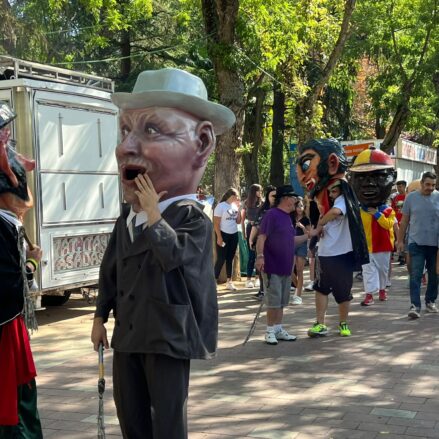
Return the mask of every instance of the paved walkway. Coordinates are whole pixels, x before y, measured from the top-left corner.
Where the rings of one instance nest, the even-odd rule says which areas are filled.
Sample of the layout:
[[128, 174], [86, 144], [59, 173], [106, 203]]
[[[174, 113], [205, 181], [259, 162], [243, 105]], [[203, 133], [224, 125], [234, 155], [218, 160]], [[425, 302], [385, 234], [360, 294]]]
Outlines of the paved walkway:
[[[218, 356], [214, 361], [192, 361], [189, 413], [189, 439], [248, 438], [289, 439], [350, 438], [384, 438], [388, 439], [439, 438], [439, 315], [423, 314], [421, 319], [409, 322], [407, 315], [409, 301], [405, 269], [395, 265], [393, 284], [389, 301], [366, 308], [360, 306], [362, 283], [355, 282], [355, 296], [351, 310], [352, 337], [342, 338], [336, 333], [337, 307], [331, 298], [327, 322], [333, 332], [323, 339], [309, 339], [305, 333], [314, 320], [314, 293], [303, 293], [304, 305], [288, 308], [284, 319], [286, 328], [300, 338], [295, 342], [284, 342], [275, 347], [264, 344], [265, 314], [259, 319], [255, 332], [247, 344], [242, 346], [260, 304], [251, 296], [256, 291], [243, 289], [235, 293], [220, 290], [220, 338]], [[39, 406], [46, 438], [81, 439], [96, 437], [97, 391], [97, 356], [91, 349], [89, 338], [93, 308], [78, 296], [62, 307], [39, 312], [40, 329], [31, 342], [38, 366]], [[111, 355], [106, 354], [107, 389], [105, 393], [106, 430], [108, 438], [121, 437], [112, 399]]]

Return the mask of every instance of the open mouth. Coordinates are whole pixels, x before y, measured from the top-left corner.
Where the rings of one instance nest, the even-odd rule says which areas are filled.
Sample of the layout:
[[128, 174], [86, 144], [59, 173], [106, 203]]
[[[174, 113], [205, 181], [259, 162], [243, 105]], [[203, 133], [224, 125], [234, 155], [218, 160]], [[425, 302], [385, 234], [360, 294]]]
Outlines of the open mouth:
[[367, 198], [373, 198], [377, 196], [378, 194], [378, 192], [376, 191], [372, 191], [368, 190], [370, 191], [361, 191], [361, 193], [362, 197]]
[[316, 179], [312, 178], [306, 182], [305, 181], [305, 185], [308, 191], [313, 189], [315, 185], [315, 180]]
[[139, 174], [143, 174], [146, 172], [146, 168], [141, 166], [135, 165], [125, 165], [121, 167], [123, 180], [128, 181], [133, 181]]

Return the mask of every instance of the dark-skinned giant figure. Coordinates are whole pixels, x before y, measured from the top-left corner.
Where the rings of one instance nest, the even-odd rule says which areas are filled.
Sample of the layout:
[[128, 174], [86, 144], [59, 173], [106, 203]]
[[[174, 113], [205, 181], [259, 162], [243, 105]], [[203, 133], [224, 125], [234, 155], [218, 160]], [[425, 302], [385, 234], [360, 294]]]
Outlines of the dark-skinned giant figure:
[[378, 294], [379, 301], [387, 301], [386, 285], [388, 281], [391, 253], [394, 249], [394, 226], [396, 222], [394, 209], [386, 204], [391, 192], [392, 187], [396, 179], [396, 172], [391, 158], [385, 152], [374, 149], [368, 149], [359, 154], [350, 170], [350, 181], [361, 204], [361, 217], [367, 241], [370, 262], [362, 266], [365, 296], [360, 305], [369, 306], [374, 304], [374, 295]]

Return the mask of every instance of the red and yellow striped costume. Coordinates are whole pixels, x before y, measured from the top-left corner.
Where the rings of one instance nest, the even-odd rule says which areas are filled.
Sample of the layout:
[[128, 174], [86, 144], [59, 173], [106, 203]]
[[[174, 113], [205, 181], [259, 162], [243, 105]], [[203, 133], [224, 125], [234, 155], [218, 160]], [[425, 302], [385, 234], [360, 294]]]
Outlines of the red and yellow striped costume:
[[381, 206], [377, 207], [378, 212], [372, 215], [363, 208], [361, 210], [361, 217], [366, 237], [368, 249], [369, 253], [388, 252], [392, 252], [394, 249], [394, 231], [393, 229], [395, 221], [395, 213], [393, 209], [385, 204]]

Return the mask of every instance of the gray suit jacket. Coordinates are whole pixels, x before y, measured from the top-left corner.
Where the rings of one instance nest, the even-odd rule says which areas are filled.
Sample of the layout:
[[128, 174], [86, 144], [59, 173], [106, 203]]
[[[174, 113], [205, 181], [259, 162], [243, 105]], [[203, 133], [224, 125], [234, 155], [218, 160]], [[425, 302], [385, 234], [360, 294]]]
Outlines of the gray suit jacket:
[[218, 324], [218, 311], [215, 279], [213, 269], [212, 236], [212, 223], [203, 212], [201, 205], [191, 200], [181, 200], [172, 204], [163, 212], [161, 220], [147, 229], [131, 243], [126, 223], [129, 207], [124, 209], [117, 221], [103, 259], [100, 271], [99, 292], [95, 317], [103, 317], [105, 323], [112, 309], [116, 320], [111, 346], [117, 351], [135, 353], [157, 353], [183, 359], [204, 359], [212, 357], [216, 352]]

